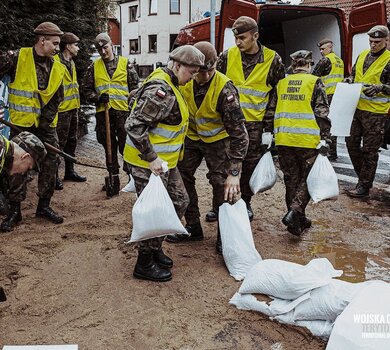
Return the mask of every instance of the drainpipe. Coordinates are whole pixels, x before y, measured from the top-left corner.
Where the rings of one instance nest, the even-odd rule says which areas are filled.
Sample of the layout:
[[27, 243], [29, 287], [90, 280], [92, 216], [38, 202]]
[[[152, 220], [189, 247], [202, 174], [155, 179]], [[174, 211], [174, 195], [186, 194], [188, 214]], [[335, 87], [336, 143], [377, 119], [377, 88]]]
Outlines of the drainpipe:
[[189, 0], [189, 23], [193, 22], [192, 21], [191, 19], [192, 15], [192, 2], [193, 1]]
[[210, 19], [210, 42], [215, 48], [215, 20], [216, 4], [216, 0], [210, 0], [210, 10], [211, 14]]

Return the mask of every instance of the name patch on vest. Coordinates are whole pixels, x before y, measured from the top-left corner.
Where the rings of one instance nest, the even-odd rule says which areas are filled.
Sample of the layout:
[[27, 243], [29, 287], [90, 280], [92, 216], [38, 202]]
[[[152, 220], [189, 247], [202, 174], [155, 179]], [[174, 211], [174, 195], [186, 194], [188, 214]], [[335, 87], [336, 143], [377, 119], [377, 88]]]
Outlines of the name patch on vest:
[[281, 94], [281, 98], [282, 100], [297, 101], [304, 101], [306, 96], [305, 95], [300, 93], [301, 86], [302, 84], [302, 80], [290, 80], [287, 87], [287, 93], [283, 94]]

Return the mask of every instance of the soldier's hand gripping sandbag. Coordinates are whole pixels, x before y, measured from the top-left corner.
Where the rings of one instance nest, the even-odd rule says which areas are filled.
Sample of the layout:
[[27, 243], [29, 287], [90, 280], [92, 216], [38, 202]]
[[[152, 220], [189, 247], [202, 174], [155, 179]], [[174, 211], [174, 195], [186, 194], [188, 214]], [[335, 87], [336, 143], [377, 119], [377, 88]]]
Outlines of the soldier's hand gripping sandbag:
[[363, 93], [368, 97], [372, 97], [378, 94], [382, 91], [382, 87], [384, 87], [380, 84], [365, 84], [363, 89]]

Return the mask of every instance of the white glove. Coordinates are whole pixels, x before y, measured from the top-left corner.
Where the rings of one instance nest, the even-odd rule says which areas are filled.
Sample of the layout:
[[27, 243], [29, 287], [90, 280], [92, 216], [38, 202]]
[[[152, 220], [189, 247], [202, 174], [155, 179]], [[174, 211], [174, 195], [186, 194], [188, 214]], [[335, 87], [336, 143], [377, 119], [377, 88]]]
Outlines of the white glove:
[[268, 147], [267, 146], [268, 150], [271, 146], [273, 138], [273, 134], [272, 136], [271, 132], [266, 132], [262, 133], [262, 145], [267, 145]]
[[162, 164], [162, 169], [163, 173], [167, 172], [169, 170], [168, 167], [168, 163], [165, 161], [163, 161]]

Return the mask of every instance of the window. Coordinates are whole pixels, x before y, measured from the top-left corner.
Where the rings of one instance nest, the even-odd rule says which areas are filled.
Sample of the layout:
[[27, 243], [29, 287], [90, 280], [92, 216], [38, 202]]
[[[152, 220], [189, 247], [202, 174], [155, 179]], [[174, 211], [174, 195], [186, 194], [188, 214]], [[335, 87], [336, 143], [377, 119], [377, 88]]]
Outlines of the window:
[[175, 47], [174, 48], [174, 43], [176, 39], [178, 34], [170, 34], [169, 52], [171, 52]]
[[180, 14], [180, 0], [170, 0], [170, 14]]
[[129, 44], [130, 42], [129, 49], [129, 53], [131, 54], [135, 54], [140, 53], [140, 37], [137, 39], [130, 39]]
[[130, 6], [129, 9], [129, 22], [136, 22], [137, 20], [137, 15], [138, 5], [134, 5], [136, 6]]
[[152, 52], [156, 53], [157, 51], [157, 35], [149, 35], [149, 52], [154, 53]]
[[155, 15], [157, 14], [158, 0], [149, 0], [149, 14], [151, 15]]

